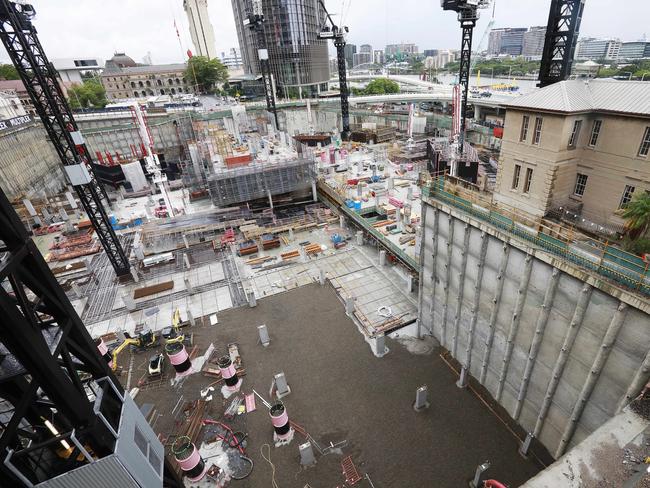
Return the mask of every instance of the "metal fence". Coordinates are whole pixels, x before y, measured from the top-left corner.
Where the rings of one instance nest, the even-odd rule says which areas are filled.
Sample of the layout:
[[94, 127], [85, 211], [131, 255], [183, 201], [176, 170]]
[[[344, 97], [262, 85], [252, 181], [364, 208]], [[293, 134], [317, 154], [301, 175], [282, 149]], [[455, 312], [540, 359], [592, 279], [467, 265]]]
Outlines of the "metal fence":
[[649, 264], [640, 257], [625, 251], [616, 246], [581, 235], [571, 239], [558, 235], [553, 235], [542, 223], [534, 226], [524, 224], [512, 215], [507, 215], [505, 211], [483, 202], [480, 205], [453, 193], [453, 185], [444, 178], [437, 178], [423, 188], [423, 195], [441, 201], [497, 228], [536, 246], [552, 254], [597, 274], [629, 289], [650, 297], [650, 277]]

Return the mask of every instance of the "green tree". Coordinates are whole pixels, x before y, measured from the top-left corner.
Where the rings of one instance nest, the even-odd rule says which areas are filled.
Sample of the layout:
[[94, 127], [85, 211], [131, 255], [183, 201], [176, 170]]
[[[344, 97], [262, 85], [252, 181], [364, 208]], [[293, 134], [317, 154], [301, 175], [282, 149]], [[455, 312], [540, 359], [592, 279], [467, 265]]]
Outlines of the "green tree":
[[632, 200], [628, 203], [626, 207], [620, 211], [620, 215], [626, 220], [625, 227], [631, 239], [635, 239], [641, 236], [645, 236], [650, 228], [650, 192], [642, 191], [635, 194]]
[[0, 79], [15, 80], [19, 79], [18, 72], [12, 64], [0, 64]]
[[85, 80], [82, 84], [77, 84], [68, 89], [68, 101], [72, 109], [85, 108], [102, 108], [107, 104], [106, 93], [102, 84], [94, 78]]
[[400, 93], [399, 85], [395, 82], [386, 78], [378, 78], [368, 83], [364, 91], [365, 95], [388, 94]]
[[185, 72], [185, 78], [198, 86], [200, 93], [213, 93], [218, 87], [217, 85], [224, 83], [228, 80], [228, 69], [217, 59], [209, 59], [203, 56], [194, 56], [189, 59], [187, 68]]

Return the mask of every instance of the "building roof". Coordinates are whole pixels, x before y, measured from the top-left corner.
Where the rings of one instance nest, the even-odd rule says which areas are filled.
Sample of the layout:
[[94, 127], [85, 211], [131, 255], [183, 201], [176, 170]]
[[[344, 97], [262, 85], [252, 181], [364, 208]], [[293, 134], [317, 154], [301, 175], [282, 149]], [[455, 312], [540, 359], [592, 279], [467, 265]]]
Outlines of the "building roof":
[[107, 61], [106, 67], [102, 75], [108, 75], [121, 74], [126, 75], [145, 74], [149, 74], [173, 72], [184, 72], [187, 66], [183, 63], [152, 65], [145, 65], [121, 68]]
[[17, 93], [21, 92], [25, 92], [26, 90], [22, 81], [20, 80], [0, 80], [0, 90], [12, 90]]
[[509, 108], [524, 108], [544, 111], [565, 113], [604, 112], [642, 116], [650, 116], [650, 83], [639, 81], [623, 81], [607, 79], [600, 79], [596, 80], [569, 80], [556, 83], [520, 97], [505, 104]]

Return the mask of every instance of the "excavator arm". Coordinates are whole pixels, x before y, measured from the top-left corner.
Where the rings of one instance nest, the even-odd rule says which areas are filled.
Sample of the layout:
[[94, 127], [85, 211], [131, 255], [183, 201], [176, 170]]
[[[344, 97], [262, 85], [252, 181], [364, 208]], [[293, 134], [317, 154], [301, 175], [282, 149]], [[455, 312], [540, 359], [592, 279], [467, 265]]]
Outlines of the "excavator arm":
[[117, 358], [121, 351], [129, 345], [133, 345], [139, 347], [141, 346], [141, 341], [138, 339], [129, 338], [122, 342], [119, 346], [113, 350], [113, 354], [112, 369], [114, 372], [117, 368]]

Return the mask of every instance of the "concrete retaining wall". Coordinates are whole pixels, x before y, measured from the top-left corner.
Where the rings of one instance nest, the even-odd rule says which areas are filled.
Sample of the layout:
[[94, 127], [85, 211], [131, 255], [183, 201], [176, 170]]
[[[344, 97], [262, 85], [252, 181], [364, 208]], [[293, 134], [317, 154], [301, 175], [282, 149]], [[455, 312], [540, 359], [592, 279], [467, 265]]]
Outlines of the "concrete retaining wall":
[[480, 222], [471, 219], [463, 213], [431, 200], [423, 209], [425, 229], [423, 233], [420, 322], [423, 333], [431, 332], [441, 343], [494, 397], [526, 431], [533, 433], [549, 451], [557, 457], [595, 431], [641, 390], [650, 377], [650, 303], [591, 275]]

